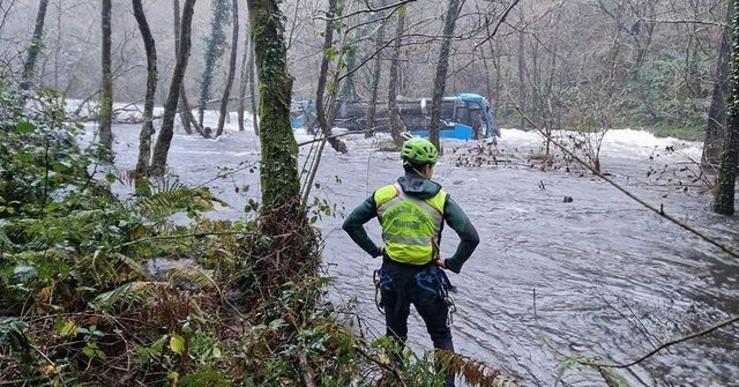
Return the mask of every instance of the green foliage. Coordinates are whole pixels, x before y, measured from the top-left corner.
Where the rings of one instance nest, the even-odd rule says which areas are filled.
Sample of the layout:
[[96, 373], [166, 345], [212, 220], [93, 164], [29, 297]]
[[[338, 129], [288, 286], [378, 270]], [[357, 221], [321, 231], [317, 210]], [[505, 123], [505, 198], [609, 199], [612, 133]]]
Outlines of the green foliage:
[[3, 137], [0, 141], [0, 219], [15, 216], [36, 216], [42, 213], [57, 208], [46, 208], [55, 196], [68, 195], [67, 188], [71, 185], [80, 185], [88, 181], [87, 168], [91, 162], [91, 156], [82, 152], [76, 144], [76, 136], [81, 128], [65, 121], [64, 105], [60, 94], [50, 90], [41, 90], [33, 102], [27, 105], [13, 86], [0, 81], [0, 133]]

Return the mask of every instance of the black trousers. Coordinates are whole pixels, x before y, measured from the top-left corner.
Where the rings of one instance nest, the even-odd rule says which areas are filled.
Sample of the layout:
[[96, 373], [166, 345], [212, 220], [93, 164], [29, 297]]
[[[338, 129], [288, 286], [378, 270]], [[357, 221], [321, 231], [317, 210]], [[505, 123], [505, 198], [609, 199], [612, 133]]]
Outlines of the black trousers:
[[[432, 340], [435, 349], [454, 352], [451, 331], [447, 324], [449, 310], [445, 301], [439, 294], [440, 281], [428, 280], [435, 278], [435, 271], [442, 270], [434, 264], [418, 266], [399, 263], [385, 257], [380, 273], [381, 300], [385, 313], [387, 335], [394, 338], [402, 343], [406, 342], [408, 329], [407, 322], [410, 312], [410, 307], [412, 303], [425, 323], [428, 332]], [[454, 386], [454, 375], [446, 375], [446, 386]]]

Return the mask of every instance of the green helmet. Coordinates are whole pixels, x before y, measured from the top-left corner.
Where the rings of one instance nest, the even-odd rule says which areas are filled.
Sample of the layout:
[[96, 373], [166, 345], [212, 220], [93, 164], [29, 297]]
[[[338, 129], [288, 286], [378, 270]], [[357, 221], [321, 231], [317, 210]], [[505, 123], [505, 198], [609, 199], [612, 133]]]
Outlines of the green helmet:
[[421, 138], [413, 138], [404, 142], [401, 151], [401, 160], [406, 164], [410, 163], [419, 165], [428, 164], [435, 164], [438, 160], [439, 154], [435, 146], [428, 140]]

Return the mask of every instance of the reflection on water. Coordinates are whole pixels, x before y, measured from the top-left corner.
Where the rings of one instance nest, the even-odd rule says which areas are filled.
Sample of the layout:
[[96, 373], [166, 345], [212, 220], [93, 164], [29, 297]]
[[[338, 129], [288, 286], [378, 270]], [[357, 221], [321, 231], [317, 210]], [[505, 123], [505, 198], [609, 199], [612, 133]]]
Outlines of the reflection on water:
[[[646, 210], [606, 184], [586, 176], [509, 167], [478, 169], [455, 168], [446, 155], [436, 169], [437, 179], [470, 216], [483, 241], [462, 272], [451, 279], [459, 289], [456, 298], [458, 309], [453, 329], [457, 350], [513, 373], [531, 385], [554, 385], [563, 358], [559, 354], [598, 357], [618, 362], [633, 360], [663, 341], [739, 313], [739, 264], [710, 246]], [[603, 146], [603, 168], [640, 197], [710, 234], [720, 236], [723, 243], [739, 244], [739, 221], [715, 215], [709, 211], [710, 198], [691, 189], [687, 193], [672, 187], [656, 187], [645, 184], [649, 162], [661, 165], [670, 159], [649, 160], [650, 153], [677, 142], [634, 131], [613, 131]], [[732, 327], [706, 338], [679, 345], [629, 370], [619, 372], [634, 385], [735, 385], [739, 379], [739, 328]], [[393, 181], [401, 171], [396, 154], [374, 152], [372, 144], [358, 137], [349, 138], [351, 152], [347, 156], [325, 151], [314, 195], [349, 211], [376, 188]], [[343, 303], [356, 298], [361, 312], [378, 332], [384, 331], [381, 314], [374, 308], [371, 272], [380, 262], [369, 258], [340, 230], [342, 218], [327, 218], [319, 224], [327, 240], [324, 257], [329, 272], [335, 279], [330, 297]], [[201, 184], [218, 174], [218, 167], [236, 167], [240, 162], [258, 159], [258, 144], [251, 132], [229, 134], [217, 140], [175, 135], [170, 154], [170, 165], [186, 184]], [[212, 191], [232, 206], [212, 215], [221, 218], [239, 218], [249, 195], [258, 195], [258, 175], [245, 171], [210, 184]], [[121, 169], [131, 169], [135, 163], [138, 126], [117, 125], [117, 163]], [[522, 149], [539, 143], [534, 134], [506, 129], [500, 146]], [[431, 346], [419, 317], [411, 316], [411, 345], [419, 350]], [[564, 378], [569, 385], [603, 385], [595, 374], [586, 372]], [[444, 237], [443, 254], [453, 253], [457, 238], [449, 229]], [[699, 155], [699, 144], [677, 144], [684, 153]], [[368, 226], [370, 234], [379, 241], [379, 226], [374, 221]], [[534, 320], [532, 289], [536, 289], [538, 322]], [[574, 197], [573, 203], [562, 203], [564, 195]], [[463, 143], [447, 143], [448, 150]]]

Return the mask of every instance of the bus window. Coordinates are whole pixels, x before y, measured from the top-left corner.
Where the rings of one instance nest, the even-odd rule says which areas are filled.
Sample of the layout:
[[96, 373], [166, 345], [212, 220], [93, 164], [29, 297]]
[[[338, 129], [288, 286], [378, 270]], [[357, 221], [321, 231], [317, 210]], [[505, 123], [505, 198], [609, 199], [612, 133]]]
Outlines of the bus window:
[[441, 119], [444, 121], [448, 122], [452, 122], [456, 119], [454, 119], [455, 113], [455, 102], [453, 101], [443, 101], [442, 104], [441, 115]]

